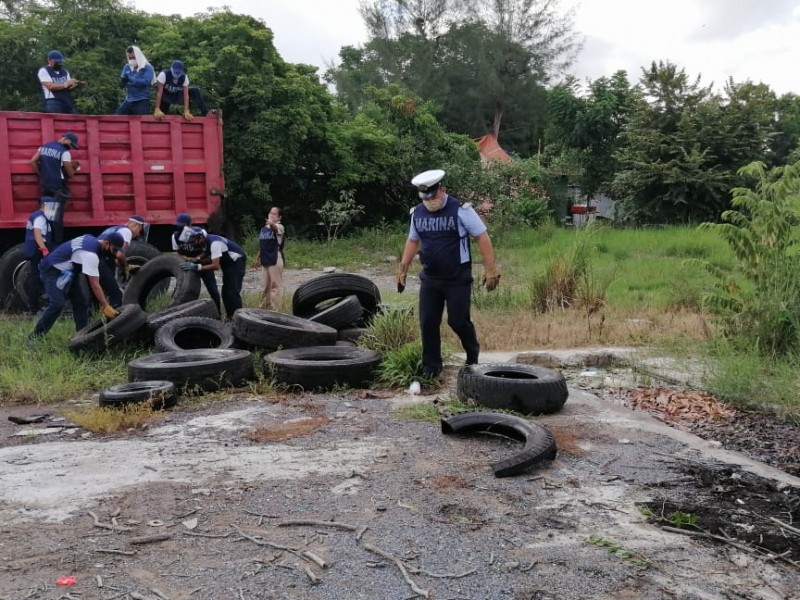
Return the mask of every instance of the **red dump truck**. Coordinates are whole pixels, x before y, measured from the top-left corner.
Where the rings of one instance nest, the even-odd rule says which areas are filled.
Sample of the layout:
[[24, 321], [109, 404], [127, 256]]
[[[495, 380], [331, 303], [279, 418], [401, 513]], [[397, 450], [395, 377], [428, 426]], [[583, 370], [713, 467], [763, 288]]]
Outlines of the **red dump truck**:
[[158, 122], [151, 117], [104, 115], [73, 115], [0, 111], [0, 258], [0, 304], [12, 291], [23, 261], [20, 248], [28, 215], [37, 208], [40, 196], [39, 178], [30, 163], [31, 158], [42, 144], [58, 139], [69, 130], [79, 137], [79, 149], [71, 151], [73, 160], [80, 160], [80, 170], [68, 181], [71, 195], [64, 212], [65, 240], [84, 233], [98, 233], [110, 225], [124, 223], [131, 214], [143, 215], [151, 223], [149, 242], [163, 250], [170, 250], [168, 239], [177, 213], [187, 212], [197, 224], [205, 224], [220, 207], [224, 194], [222, 117], [217, 110], [188, 122], [177, 116]]

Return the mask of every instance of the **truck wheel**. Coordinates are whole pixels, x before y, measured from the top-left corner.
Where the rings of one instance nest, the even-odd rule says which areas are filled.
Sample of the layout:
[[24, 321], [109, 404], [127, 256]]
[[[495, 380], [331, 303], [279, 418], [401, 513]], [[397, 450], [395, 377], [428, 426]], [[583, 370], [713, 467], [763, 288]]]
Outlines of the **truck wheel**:
[[457, 376], [457, 395], [460, 401], [465, 402], [471, 400], [484, 407], [511, 410], [528, 415], [548, 414], [557, 412], [562, 408], [568, 397], [567, 385], [564, 377], [560, 372], [541, 367], [518, 364], [481, 364], [462, 367]]
[[125, 405], [150, 401], [154, 411], [174, 407], [177, 402], [177, 396], [174, 383], [167, 381], [143, 381], [116, 385], [100, 392], [99, 397], [99, 407], [120, 407]]
[[273, 352], [265, 357], [265, 365], [279, 383], [301, 386], [306, 389], [329, 389], [337, 385], [346, 385], [350, 387], [359, 387], [369, 382], [380, 361], [379, 354], [369, 349], [351, 346], [337, 346], [326, 346], [303, 347]]
[[157, 352], [163, 352], [196, 349], [221, 348], [232, 348], [235, 340], [230, 326], [217, 319], [189, 316], [173, 320], [159, 328], [155, 336], [155, 347]]
[[380, 291], [376, 284], [368, 278], [355, 274], [335, 273], [321, 276], [311, 280], [299, 286], [293, 294], [292, 307], [293, 314], [304, 317], [308, 317], [314, 314], [320, 304], [326, 301], [353, 295], [357, 296], [363, 308], [365, 320], [369, 320], [376, 312], [381, 300]]
[[159, 328], [176, 319], [186, 317], [204, 317], [219, 320], [220, 315], [213, 301], [207, 298], [194, 300], [185, 303], [174, 305], [151, 314], [147, 316], [147, 329], [153, 337]]
[[492, 468], [496, 477], [506, 477], [522, 473], [531, 467], [545, 460], [553, 460], [558, 452], [554, 437], [548, 429], [516, 416], [494, 412], [476, 412], [459, 414], [441, 420], [442, 433], [446, 434], [479, 432], [505, 436], [524, 443], [523, 450], [516, 455], [493, 464]]
[[241, 386], [254, 377], [253, 356], [249, 351], [239, 349], [204, 349], [202, 350], [184, 350], [159, 353], [137, 358], [128, 363], [128, 377], [131, 382], [154, 380], [163, 380], [172, 381], [177, 387], [197, 387], [203, 390], [216, 390], [231, 386]]
[[269, 310], [243, 308], [236, 311], [233, 316], [232, 325], [235, 338], [240, 341], [251, 346], [262, 348], [272, 351], [282, 348], [295, 348], [303, 346], [316, 346], [333, 345], [337, 340], [337, 331], [331, 327], [299, 317]]
[[309, 317], [311, 321], [323, 324], [338, 330], [345, 328], [350, 327], [362, 317], [363, 313], [363, 308], [356, 295], [351, 295], [338, 299], [332, 304]]
[[138, 339], [138, 335], [146, 323], [146, 315], [138, 305], [128, 304], [120, 307], [118, 316], [108, 322], [99, 318], [74, 334], [69, 341], [69, 349], [76, 352], [81, 351], [97, 352]]
[[[132, 277], [123, 293], [123, 304], [137, 304], [145, 310], [159, 302], [166, 302], [166, 306], [173, 306], [197, 299], [199, 295], [201, 282], [196, 273], [180, 270], [181, 259], [177, 255], [167, 254], [150, 259], [141, 267], [136, 275]], [[159, 292], [166, 283], [166, 292]]]
[[27, 307], [27, 303], [21, 298], [19, 291], [22, 286], [22, 269], [28, 263], [28, 259], [24, 255], [24, 244], [17, 244], [5, 252], [0, 258], [0, 307], [4, 310], [12, 312], [24, 311]]
[[[146, 242], [135, 240], [129, 244], [126, 258], [128, 265], [140, 268], [148, 261], [161, 255], [161, 252], [154, 246]], [[123, 292], [130, 282], [124, 280], [122, 270], [118, 266], [115, 271], [115, 276], [118, 284]], [[159, 294], [168, 291], [169, 280], [165, 280], [160, 283], [152, 290], [151, 294]], [[138, 276], [138, 270], [132, 277]]]

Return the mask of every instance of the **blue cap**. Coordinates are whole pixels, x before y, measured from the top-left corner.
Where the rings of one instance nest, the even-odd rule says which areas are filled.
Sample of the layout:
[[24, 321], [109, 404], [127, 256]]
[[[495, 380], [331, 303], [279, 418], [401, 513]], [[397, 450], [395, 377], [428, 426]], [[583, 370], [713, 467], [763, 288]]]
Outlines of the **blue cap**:
[[125, 242], [123, 236], [117, 232], [113, 232], [106, 236], [104, 240], [109, 242], [115, 249], [120, 250], [124, 247]]
[[60, 51], [56, 50], [51, 50], [48, 54], [47, 56], [48, 60], [52, 60], [60, 63], [65, 61], [64, 60], [64, 56]]
[[183, 62], [179, 60], [174, 60], [171, 65], [172, 70], [174, 75], [179, 77], [179, 76], [183, 75], [185, 71]]
[[68, 139], [70, 142], [73, 148], [78, 149], [79, 149], [78, 142], [78, 136], [72, 132], [65, 132], [62, 137]]
[[185, 227], [191, 225], [192, 219], [190, 213], [179, 213], [176, 217], [175, 226], [183, 226]]

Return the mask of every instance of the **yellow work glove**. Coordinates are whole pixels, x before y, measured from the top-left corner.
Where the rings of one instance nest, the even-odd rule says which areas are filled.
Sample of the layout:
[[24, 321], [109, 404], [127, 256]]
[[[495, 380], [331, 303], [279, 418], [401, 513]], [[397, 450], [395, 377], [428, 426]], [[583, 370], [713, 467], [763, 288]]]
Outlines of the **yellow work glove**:
[[492, 291], [496, 289], [499, 285], [500, 275], [497, 271], [493, 264], [492, 266], [484, 266], [484, 274], [483, 279], [480, 285], [485, 285], [487, 291]]
[[154, 118], [158, 121], [162, 121], [164, 119], [165, 115], [160, 109], [161, 108], [156, 108], [153, 114]]
[[404, 265], [400, 262], [398, 266], [396, 278], [397, 284], [397, 289], [398, 293], [402, 293], [405, 288], [408, 270], [408, 265]]
[[186, 110], [188, 111], [184, 111], [183, 116], [183, 118], [187, 121], [192, 121], [194, 118], [190, 111]]
[[119, 315], [119, 312], [110, 305], [105, 305], [102, 309], [102, 314], [105, 319], [110, 320], [114, 318]]

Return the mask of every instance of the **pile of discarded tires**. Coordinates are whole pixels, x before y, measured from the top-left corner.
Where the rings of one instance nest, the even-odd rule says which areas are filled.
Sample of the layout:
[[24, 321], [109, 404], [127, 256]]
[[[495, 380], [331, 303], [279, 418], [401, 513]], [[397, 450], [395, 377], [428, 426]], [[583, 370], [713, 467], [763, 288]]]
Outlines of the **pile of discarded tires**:
[[[101, 405], [121, 404], [146, 400], [150, 392], [165, 409], [175, 404], [175, 397], [165, 389], [167, 382], [175, 389], [199, 392], [241, 386], [259, 377], [252, 351], [266, 352], [261, 371], [278, 383], [310, 390], [323, 390], [338, 386], [358, 387], [369, 383], [381, 360], [374, 351], [341, 342], [340, 337], [355, 329], [363, 331], [380, 306], [380, 292], [373, 282], [361, 276], [348, 274], [324, 275], [299, 286], [293, 297], [293, 315], [250, 307], [237, 310], [229, 323], [222, 322], [211, 299], [199, 299], [200, 281], [195, 274], [180, 270], [178, 258], [164, 254], [144, 264], [126, 289], [119, 316], [108, 322], [98, 319], [70, 339], [70, 348], [76, 351], [100, 352], [114, 346], [132, 342], [152, 344], [156, 352], [133, 360], [128, 363], [128, 383], [104, 391], [101, 395]], [[154, 294], [169, 295], [168, 306], [148, 314], [144, 309], [152, 302]]]

